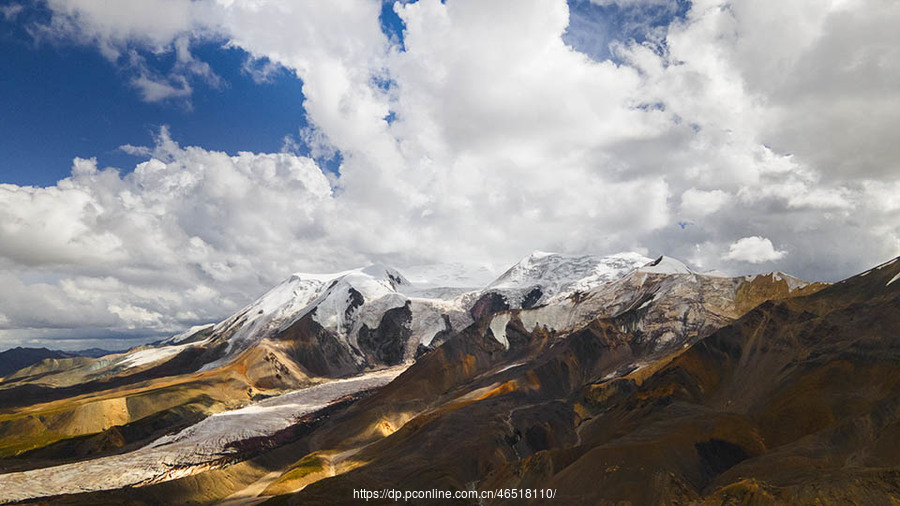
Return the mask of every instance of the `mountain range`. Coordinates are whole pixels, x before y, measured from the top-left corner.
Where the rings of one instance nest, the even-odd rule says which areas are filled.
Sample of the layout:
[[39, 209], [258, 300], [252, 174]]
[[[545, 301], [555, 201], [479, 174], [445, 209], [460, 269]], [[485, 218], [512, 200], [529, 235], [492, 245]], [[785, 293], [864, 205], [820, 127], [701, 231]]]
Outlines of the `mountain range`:
[[[897, 368], [900, 357], [894, 343], [900, 324], [900, 262], [896, 259], [836, 284], [806, 282], [783, 273], [731, 277], [715, 272], [699, 273], [670, 257], [651, 259], [635, 253], [600, 256], [535, 252], [483, 287], [475, 287], [455, 269], [421, 269], [408, 275], [380, 264], [333, 274], [294, 274], [245, 308], [219, 323], [194, 328], [158, 343], [100, 357], [52, 357], [4, 375], [0, 388], [0, 502], [50, 501], [61, 504], [163, 504], [202, 502], [316, 504], [354, 503], [352, 490], [553, 490], [554, 498], [532, 498], [529, 502], [567, 504], [684, 504], [883, 503], [900, 500]], [[482, 504], [518, 503], [514, 498], [495, 497]]]

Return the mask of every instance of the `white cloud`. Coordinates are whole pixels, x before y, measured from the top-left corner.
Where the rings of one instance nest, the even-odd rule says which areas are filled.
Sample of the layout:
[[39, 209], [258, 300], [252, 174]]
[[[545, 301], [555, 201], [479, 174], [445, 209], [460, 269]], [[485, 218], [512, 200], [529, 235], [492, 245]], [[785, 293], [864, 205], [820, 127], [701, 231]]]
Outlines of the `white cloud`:
[[727, 204], [731, 197], [728, 193], [718, 190], [705, 191], [694, 188], [690, 188], [681, 195], [681, 211], [685, 217], [694, 218], [701, 217], [714, 213], [718, 211]]
[[[151, 102], [173, 99], [188, 99], [193, 91], [190, 81], [197, 80], [214, 87], [222, 86], [222, 79], [213, 72], [208, 64], [197, 59], [190, 52], [191, 40], [216, 37], [215, 25], [219, 15], [209, 0], [156, 0], [133, 3], [123, 2], [104, 2], [93, 0], [45, 0], [52, 15], [47, 23], [30, 25], [29, 30], [37, 41], [66, 42], [97, 46], [103, 56], [129, 76], [129, 81], [144, 101]], [[170, 53], [175, 54], [175, 64], [163, 75], [151, 69], [141, 51], [155, 54]]]
[[729, 246], [729, 252], [723, 257], [729, 260], [733, 260], [742, 262], [746, 262], [754, 264], [778, 260], [787, 255], [787, 251], [776, 251], [770, 239], [757, 236], [743, 237]]
[[122, 49], [132, 44], [140, 44], [158, 51], [165, 50], [179, 37], [202, 28], [214, 13], [208, 1], [194, 2], [190, 0], [155, 0], [135, 3], [117, 2], [105, 2], [94, 0], [45, 0], [52, 14], [50, 23], [41, 27], [41, 33], [45, 36], [60, 38], [70, 37], [81, 42], [97, 44], [106, 57], [117, 59]]
[[[335, 267], [315, 239], [331, 206], [331, 189], [324, 175], [311, 160], [293, 155], [239, 153], [236, 157], [197, 148], [180, 148], [163, 129], [151, 158], [126, 176], [113, 169], [98, 170], [95, 160], [76, 159], [71, 177], [47, 188], [0, 185], [0, 258], [17, 268], [4, 269], [4, 309], [6, 329], [68, 325], [75, 327], [95, 326], [161, 332], [177, 329], [191, 321], [207, 321], [221, 316], [222, 307], [232, 309], [265, 289], [292, 269], [327, 270]], [[41, 279], [47, 271], [55, 273], [50, 283]], [[15, 281], [36, 276], [38, 281]]]
[[176, 84], [171, 83], [166, 80], [156, 77], [143, 74], [131, 80], [131, 84], [139, 90], [142, 99], [147, 102], [157, 102], [169, 99], [189, 97], [193, 91], [186, 79], [182, 78], [175, 79]]
[[[621, 40], [614, 48], [620, 63], [595, 61], [563, 43], [570, 13], [563, 0], [525, 1], [424, 0], [394, 7], [405, 23], [404, 50], [392, 44], [379, 28], [380, 2], [146, 1], [139, 12], [87, 0], [51, 0], [54, 16], [45, 33], [91, 44], [131, 70], [147, 100], [186, 99], [197, 82], [216, 87], [217, 75], [189, 52], [194, 40], [217, 40], [248, 51], [261, 80], [270, 69], [285, 68], [301, 77], [308, 128], [299, 137], [315, 159], [343, 155], [339, 176], [323, 174], [313, 161], [296, 155], [292, 139], [281, 154], [226, 154], [178, 146], [164, 129], [153, 148], [122, 147], [148, 159], [129, 174], [100, 169], [90, 160], [77, 160], [71, 177], [48, 189], [0, 185], [0, 271], [20, 281], [10, 293], [50, 299], [66, 326], [167, 329], [219, 318], [294, 269], [328, 270], [381, 261], [401, 266], [440, 261], [510, 262], [533, 249], [606, 252], [639, 248], [680, 257], [708, 269], [745, 272], [749, 263], [778, 261], [778, 268], [807, 278], [835, 280], [900, 253], [899, 155], [893, 133], [900, 130], [896, 25], [900, 4], [870, 0], [854, 2], [694, 1], [685, 20], [678, 20], [643, 45]], [[18, 305], [2, 306], [6, 329], [52, 325]], [[166, 74], [142, 73], [141, 53], [148, 51], [173, 51], [177, 61]]]
[[284, 68], [264, 57], [262, 58], [256, 58], [248, 57], [242, 66], [242, 71], [250, 76], [257, 84], [261, 84], [270, 82], [275, 74]]

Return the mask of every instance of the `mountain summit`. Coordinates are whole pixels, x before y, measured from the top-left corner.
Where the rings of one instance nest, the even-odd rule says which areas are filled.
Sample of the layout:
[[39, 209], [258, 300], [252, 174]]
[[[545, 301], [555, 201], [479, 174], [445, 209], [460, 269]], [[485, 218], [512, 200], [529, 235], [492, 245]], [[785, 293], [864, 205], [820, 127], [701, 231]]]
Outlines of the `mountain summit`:
[[[735, 277], [695, 272], [676, 259], [628, 253], [603, 256], [534, 252], [482, 287], [437, 286], [433, 280], [467, 279], [456, 265], [443, 274], [434, 265], [413, 274], [414, 283], [399, 270], [380, 264], [332, 274], [296, 273], [221, 323], [193, 328], [160, 343], [94, 359], [82, 357], [47, 360], [6, 376], [0, 385], [0, 464], [15, 472], [0, 475], [0, 487], [14, 500], [87, 492], [83, 501], [129, 502], [136, 486], [154, 502], [207, 502], [220, 499], [262, 478], [256, 470], [281, 469], [282, 476], [259, 494], [292, 493], [331, 475], [339, 476], [303, 493], [306, 501], [344, 484], [342, 476], [359, 461], [366, 481], [393, 487], [382, 478], [401, 473], [419, 487], [429, 484], [422, 462], [432, 459], [450, 487], [459, 488], [480, 480], [470, 469], [494, 469], [488, 484], [538, 486], [513, 480], [516, 465], [537, 466], [542, 451], [574, 451], [581, 444], [599, 444], [595, 434], [578, 428], [602, 405], [601, 387], [625, 395], [672, 362], [767, 304], [808, 300], [829, 285], [802, 281], [781, 273]], [[886, 268], [865, 275], [867, 291], [900, 285], [881, 278]], [[847, 287], [846, 300], [861, 304], [870, 293]], [[220, 472], [230, 476], [211, 489], [199, 484]], [[321, 470], [298, 477], [297, 468]], [[195, 475], [200, 481], [181, 482], [179, 478]], [[843, 294], [840, 283], [825, 290]], [[821, 311], [814, 302], [805, 311]]]

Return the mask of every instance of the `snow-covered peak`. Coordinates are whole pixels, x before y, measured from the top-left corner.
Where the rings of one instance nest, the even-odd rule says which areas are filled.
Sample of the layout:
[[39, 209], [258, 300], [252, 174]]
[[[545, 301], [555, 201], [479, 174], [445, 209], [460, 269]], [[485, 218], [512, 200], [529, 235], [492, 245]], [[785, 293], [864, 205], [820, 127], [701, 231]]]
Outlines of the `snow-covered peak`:
[[659, 258], [642, 266], [638, 269], [640, 272], [660, 274], [693, 274], [693, 271], [680, 261], [670, 257], [664, 256], [660, 256]]
[[389, 283], [394, 290], [404, 286], [409, 286], [410, 282], [396, 269], [380, 264], [374, 264], [361, 269], [358, 272], [373, 279], [383, 282], [385, 281]]
[[269, 316], [283, 316], [295, 314], [310, 305], [327, 292], [333, 292], [340, 288], [347, 290], [352, 288], [366, 298], [378, 298], [409, 283], [397, 270], [383, 265], [375, 264], [366, 267], [334, 273], [317, 274], [311, 273], [294, 273], [291, 277], [284, 281], [236, 314], [232, 319], [242, 315], [246, 316], [249, 322]]
[[[206, 365], [203, 369], [211, 369], [228, 361], [239, 353], [265, 338], [285, 329], [308, 314], [323, 327], [340, 335], [345, 335], [360, 324], [377, 325], [381, 312], [373, 309], [388, 309], [403, 305], [407, 299], [401, 292], [412, 284], [397, 270], [384, 265], [375, 264], [361, 268], [329, 274], [296, 273], [231, 317], [215, 326], [212, 334], [226, 340], [227, 348], [225, 356]], [[361, 310], [362, 305], [375, 303], [371, 311]]]
[[574, 255], [536, 251], [512, 267], [488, 286], [485, 290], [502, 293], [513, 307], [522, 307], [545, 303], [558, 295], [575, 291], [586, 291], [592, 288], [618, 279], [651, 260], [637, 253], [627, 252], [607, 256], [589, 255]]
[[586, 255], [574, 255], [536, 251], [513, 266], [488, 286], [489, 289], [527, 288], [533, 286], [555, 287], [559, 289], [578, 285], [589, 286], [614, 280], [651, 260], [637, 253], [627, 252], [608, 256]]

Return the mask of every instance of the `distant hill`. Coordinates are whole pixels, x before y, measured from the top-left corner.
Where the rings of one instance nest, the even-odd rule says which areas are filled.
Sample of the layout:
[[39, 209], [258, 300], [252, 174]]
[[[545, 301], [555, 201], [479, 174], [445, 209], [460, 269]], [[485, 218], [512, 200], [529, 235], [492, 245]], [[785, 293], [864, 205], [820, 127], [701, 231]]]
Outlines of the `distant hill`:
[[42, 348], [31, 348], [18, 347], [0, 352], [0, 376], [4, 376], [49, 358], [69, 358], [77, 356], [76, 354]]
[[67, 352], [42, 348], [35, 348], [17, 347], [1, 352], [0, 353], [0, 377], [6, 376], [21, 369], [38, 363], [46, 359], [57, 359], [64, 358], [83, 357], [96, 358], [110, 354], [115, 352], [98, 348], [92, 348], [83, 350]]
[[69, 352], [68, 353], [73, 356], [77, 356], [93, 358], [97, 358], [119, 352], [98, 348], [90, 348], [87, 349]]

